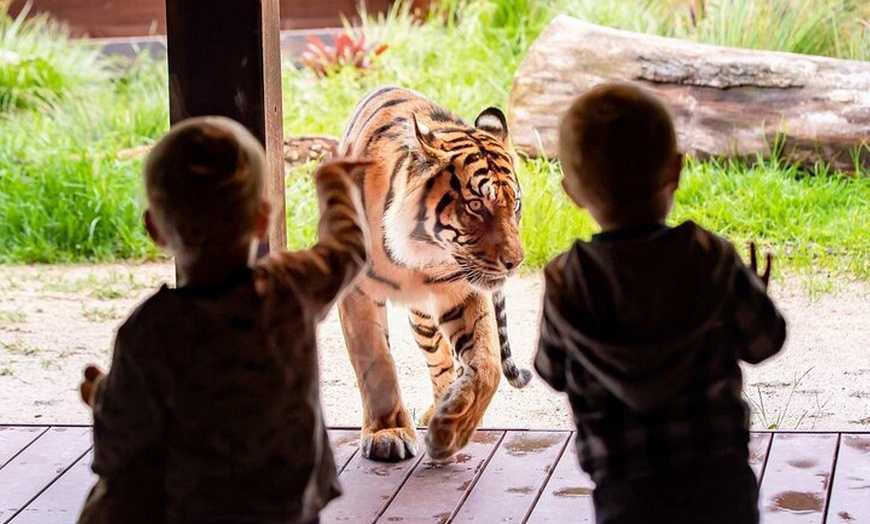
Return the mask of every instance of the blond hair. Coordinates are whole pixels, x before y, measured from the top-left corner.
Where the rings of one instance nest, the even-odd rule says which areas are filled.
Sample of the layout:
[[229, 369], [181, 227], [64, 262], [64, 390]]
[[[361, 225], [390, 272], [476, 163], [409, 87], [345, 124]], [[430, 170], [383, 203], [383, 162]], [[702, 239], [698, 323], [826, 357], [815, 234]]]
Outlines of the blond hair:
[[559, 155], [564, 175], [576, 178], [583, 190], [592, 194], [604, 205], [612, 209], [646, 202], [659, 187], [663, 173], [676, 154], [676, 136], [671, 116], [662, 102], [653, 95], [637, 86], [626, 83], [610, 83], [598, 85], [576, 99], [562, 118], [560, 128]]
[[250, 239], [264, 195], [265, 154], [262, 145], [239, 123], [226, 117], [208, 116], [187, 119], [175, 125], [155, 146], [149, 155], [144, 168], [145, 187], [151, 214], [157, 228], [173, 248], [200, 249], [210, 245], [231, 247]]

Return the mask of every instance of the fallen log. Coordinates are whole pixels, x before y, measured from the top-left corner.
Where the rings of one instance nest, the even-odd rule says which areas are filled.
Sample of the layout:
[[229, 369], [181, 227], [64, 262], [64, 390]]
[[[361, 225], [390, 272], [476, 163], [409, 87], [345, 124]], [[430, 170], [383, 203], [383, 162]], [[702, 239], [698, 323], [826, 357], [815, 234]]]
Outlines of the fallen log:
[[681, 151], [701, 157], [768, 157], [775, 149], [781, 159], [807, 166], [819, 162], [850, 173], [859, 166], [866, 174], [870, 168], [870, 63], [788, 53], [730, 48], [605, 28], [562, 15], [555, 18], [530, 48], [517, 70], [510, 95], [509, 116], [513, 141], [518, 150], [534, 156], [556, 157], [559, 118], [575, 97], [599, 83], [610, 81], [630, 81], [655, 91], [668, 105], [674, 115]]
[[[328, 135], [305, 135], [299, 136], [289, 135], [284, 137], [283, 148], [284, 163], [286, 172], [292, 169], [313, 161], [323, 161], [335, 156], [339, 145], [339, 139]], [[147, 156], [153, 145], [141, 145], [117, 151], [117, 158], [123, 160], [138, 160]]]
[[291, 136], [285, 137], [283, 149], [284, 151], [285, 167], [290, 168], [294, 168], [304, 164], [310, 161], [319, 161], [326, 160], [332, 157], [336, 154], [339, 143], [338, 139], [334, 137], [325, 135], [306, 135], [302, 136]]

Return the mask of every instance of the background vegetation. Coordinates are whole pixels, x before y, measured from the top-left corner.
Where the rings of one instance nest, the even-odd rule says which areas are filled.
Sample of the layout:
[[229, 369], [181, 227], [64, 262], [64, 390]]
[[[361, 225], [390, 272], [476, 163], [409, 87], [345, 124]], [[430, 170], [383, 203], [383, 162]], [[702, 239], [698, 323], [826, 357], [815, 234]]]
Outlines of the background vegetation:
[[[70, 43], [61, 29], [42, 17], [26, 23], [8, 18], [0, 6], [0, 262], [14, 262], [137, 259], [157, 256], [141, 229], [141, 156], [131, 149], [153, 143], [168, 127], [165, 63], [142, 56], [130, 63], [104, 58], [86, 44]], [[470, 120], [490, 104], [506, 108], [512, 77], [528, 46], [557, 12], [616, 27], [719, 44], [816, 54], [863, 60], [870, 60], [869, 4], [844, 0], [678, 0], [601, 2], [597, 0], [446, 0], [421, 24], [401, 8], [363, 25], [367, 41], [388, 44], [365, 72], [347, 66], [323, 77], [287, 62], [284, 72], [285, 133], [340, 135], [345, 120], [363, 93], [387, 82], [416, 89]], [[870, 177], [849, 177], [810, 165], [803, 170], [779, 164], [776, 159], [754, 163], [702, 162], [689, 160], [672, 221], [692, 219], [741, 243], [754, 239], [775, 249], [781, 270], [814, 278], [833, 272], [864, 279], [870, 275]], [[558, 163], [536, 159], [522, 161], [519, 171], [526, 199], [522, 230], [528, 254], [527, 267], [534, 269], [577, 237], [589, 237], [595, 226], [584, 212], [576, 212], [560, 192]], [[307, 245], [313, 238], [315, 212], [308, 167], [289, 174], [287, 182], [289, 236], [292, 247]]]

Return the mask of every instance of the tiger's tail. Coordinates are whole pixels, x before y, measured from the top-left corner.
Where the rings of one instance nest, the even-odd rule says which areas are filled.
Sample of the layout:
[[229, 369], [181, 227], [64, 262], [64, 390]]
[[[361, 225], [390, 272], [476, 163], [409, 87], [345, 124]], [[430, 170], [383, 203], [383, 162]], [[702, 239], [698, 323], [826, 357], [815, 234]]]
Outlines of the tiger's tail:
[[517, 388], [521, 388], [527, 385], [533, 376], [529, 369], [519, 368], [513, 360], [511, 353], [507, 330], [507, 318], [504, 294], [501, 290], [495, 290], [492, 295], [497, 324], [502, 372], [512, 386]]

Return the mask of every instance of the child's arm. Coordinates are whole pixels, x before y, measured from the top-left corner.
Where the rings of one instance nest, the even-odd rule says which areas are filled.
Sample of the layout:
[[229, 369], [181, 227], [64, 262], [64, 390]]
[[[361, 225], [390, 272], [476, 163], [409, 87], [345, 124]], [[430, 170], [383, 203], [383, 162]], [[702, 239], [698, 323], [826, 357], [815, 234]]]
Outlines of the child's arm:
[[748, 268], [738, 259], [738, 269], [733, 286], [733, 316], [735, 323], [733, 334], [737, 339], [736, 344], [740, 358], [749, 363], [758, 363], [777, 353], [781, 348], [786, 338], [786, 323], [767, 293], [772, 261], [770, 253], [766, 254], [767, 266], [764, 272], [759, 274], [758, 270], [755, 243], [750, 243], [750, 264]]
[[343, 159], [324, 162], [316, 171], [314, 177], [319, 199], [320, 217], [318, 232], [318, 243], [307, 251], [276, 253], [267, 264], [280, 277], [288, 278], [299, 292], [301, 299], [322, 316], [336, 300], [341, 291], [355, 279], [368, 264], [370, 253], [369, 233], [358, 189], [349, 176], [355, 171], [368, 165], [368, 161], [355, 159]]
[[557, 315], [558, 311], [553, 301], [555, 296], [562, 287], [560, 272], [556, 269], [558, 265], [558, 259], [548, 264], [545, 273], [545, 285], [544, 302], [539, 337], [538, 348], [535, 356], [534, 367], [541, 378], [557, 391], [565, 391], [567, 387], [565, 366], [566, 356], [564, 349], [564, 338], [558, 328], [557, 322], [554, 321], [553, 315]]
[[[94, 455], [92, 467], [95, 472], [104, 477], [110, 477], [125, 469], [130, 462], [147, 448], [159, 440], [164, 428], [164, 417], [162, 403], [158, 397], [158, 387], [142, 367], [161, 367], [155, 351], [144, 351], [137, 337], [127, 322], [120, 328], [116, 336], [110, 372], [103, 374], [96, 368], [86, 368], [86, 379], [82, 386], [82, 394], [88, 393], [94, 421]], [[88, 376], [95, 377], [91, 382]]]

